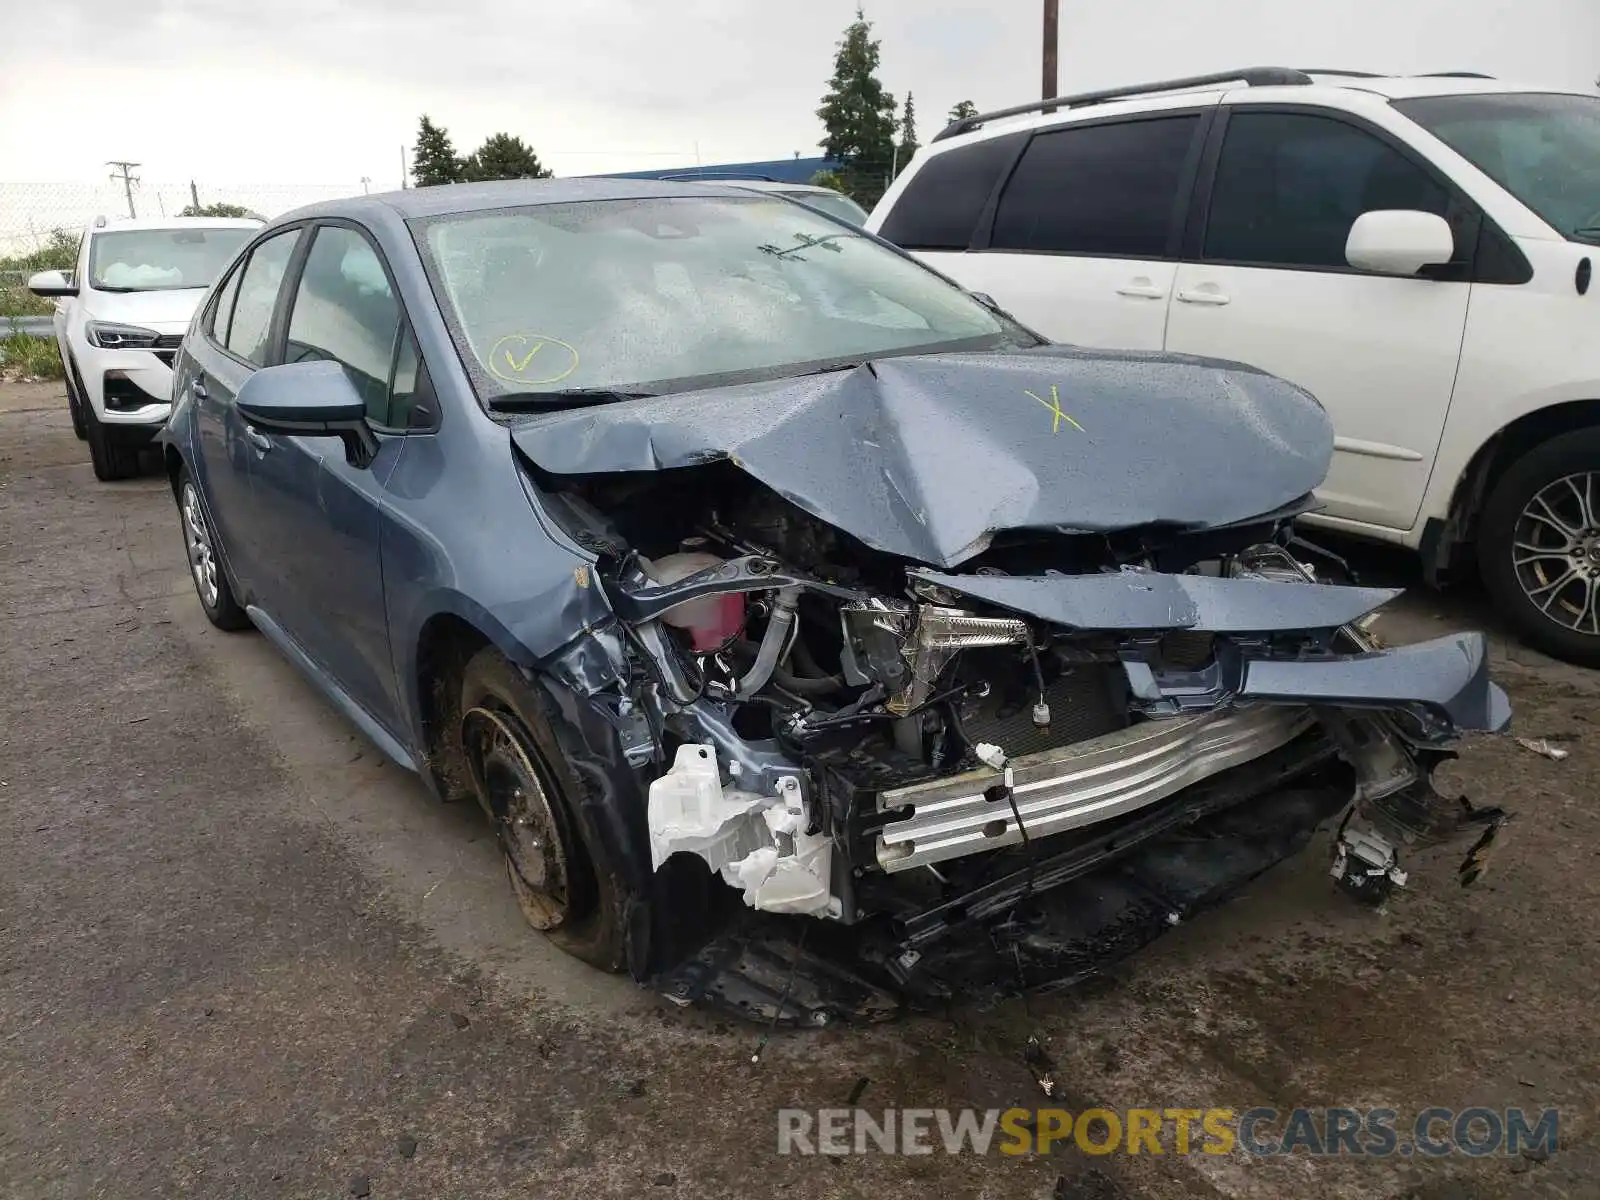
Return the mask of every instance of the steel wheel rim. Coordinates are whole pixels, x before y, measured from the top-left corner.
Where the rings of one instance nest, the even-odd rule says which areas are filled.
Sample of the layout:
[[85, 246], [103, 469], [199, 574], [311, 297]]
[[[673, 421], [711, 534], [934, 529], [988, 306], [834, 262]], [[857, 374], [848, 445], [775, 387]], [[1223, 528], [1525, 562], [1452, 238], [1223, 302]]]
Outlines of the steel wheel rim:
[[1518, 517], [1513, 534], [1511, 553], [1514, 572], [1524, 595], [1549, 621], [1583, 636], [1600, 637], [1600, 528], [1596, 501], [1600, 499], [1594, 472], [1578, 472], [1554, 480], [1532, 496]]
[[217, 606], [220, 593], [217, 564], [209, 528], [199, 501], [197, 490], [192, 483], [186, 482], [183, 487], [181, 507], [188, 561], [198, 594], [208, 609]]
[[547, 785], [524, 744], [518, 729], [502, 714], [478, 707], [465, 715], [463, 729], [476, 776], [495, 818], [499, 838], [528, 921], [540, 930], [553, 930], [571, 919], [573, 903], [572, 877], [566, 838]]

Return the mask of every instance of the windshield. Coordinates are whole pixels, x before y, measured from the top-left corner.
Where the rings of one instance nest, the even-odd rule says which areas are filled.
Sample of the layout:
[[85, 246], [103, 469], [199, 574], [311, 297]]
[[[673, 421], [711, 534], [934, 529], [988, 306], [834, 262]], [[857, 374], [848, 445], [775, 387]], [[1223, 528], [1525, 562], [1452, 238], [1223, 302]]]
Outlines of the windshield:
[[857, 226], [864, 225], [868, 215], [855, 201], [839, 193], [792, 190], [777, 193]]
[[898, 353], [1033, 344], [1037, 340], [931, 272], [836, 222], [783, 199], [755, 197], [673, 198], [567, 203], [442, 216], [416, 222], [427, 267], [454, 337], [484, 398], [595, 391], [656, 392], [774, 377], [823, 365]]
[[245, 240], [255, 232], [254, 227], [190, 228], [135, 230], [94, 233], [91, 242], [89, 264], [91, 286], [101, 291], [148, 291], [208, 288]]
[[1397, 102], [1395, 106], [1462, 155], [1568, 238], [1600, 245], [1600, 97], [1560, 94], [1489, 94], [1423, 98]]

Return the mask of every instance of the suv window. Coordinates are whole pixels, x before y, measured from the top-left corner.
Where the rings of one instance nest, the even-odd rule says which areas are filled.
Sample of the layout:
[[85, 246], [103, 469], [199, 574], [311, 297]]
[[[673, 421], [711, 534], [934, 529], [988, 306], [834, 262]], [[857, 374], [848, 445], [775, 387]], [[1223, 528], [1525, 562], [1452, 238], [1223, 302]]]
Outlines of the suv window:
[[1448, 217], [1450, 197], [1444, 186], [1416, 164], [1373, 135], [1338, 119], [1302, 113], [1236, 112], [1229, 120], [1215, 178], [1204, 242], [1206, 260], [1269, 265], [1346, 268], [1345, 244], [1354, 221], [1364, 212], [1391, 209], [1420, 210]]
[[1200, 119], [1196, 113], [1172, 117], [1066, 128], [1034, 135], [1000, 199], [991, 240], [991, 248], [1145, 258], [1164, 258], [1180, 204], [1179, 190]]
[[318, 229], [304, 265], [291, 312], [285, 358], [287, 362], [330, 360], [341, 363], [365, 402], [369, 419], [377, 425], [390, 426], [390, 386], [401, 319], [400, 308], [377, 252], [363, 236], [349, 227], [327, 226]]
[[232, 353], [259, 366], [266, 365], [272, 315], [282, 281], [300, 234], [299, 229], [291, 229], [265, 240], [254, 249], [242, 272], [225, 344]]
[[983, 210], [1001, 174], [1014, 158], [1020, 135], [994, 138], [931, 155], [914, 174], [882, 224], [880, 236], [905, 249], [942, 250], [966, 250]]

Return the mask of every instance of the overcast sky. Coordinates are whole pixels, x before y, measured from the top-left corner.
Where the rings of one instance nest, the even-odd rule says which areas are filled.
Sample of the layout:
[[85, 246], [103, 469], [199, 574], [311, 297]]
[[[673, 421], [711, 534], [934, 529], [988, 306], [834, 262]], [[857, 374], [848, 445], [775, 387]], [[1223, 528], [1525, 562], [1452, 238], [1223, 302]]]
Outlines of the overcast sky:
[[[492, 131], [521, 135], [559, 175], [691, 163], [729, 161], [815, 153], [821, 131], [814, 115], [841, 32], [854, 13], [854, 0], [380, 0], [21, 0], [25, 23], [10, 19], [0, 46], [0, 181], [102, 179], [107, 158], [135, 159], [150, 181], [341, 183], [371, 176], [374, 190], [398, 185], [400, 145], [413, 142], [419, 113], [427, 111], [465, 152]], [[1251, 64], [1335, 66], [1401, 72], [1471, 68], [1521, 80], [1589, 89], [1600, 70], [1600, 1], [1587, 0], [1130, 0], [1062, 0], [1061, 83], [1066, 91]], [[865, 8], [883, 45], [882, 81], [900, 99], [914, 91], [924, 141], [961, 98], [992, 108], [1035, 97], [1039, 77], [1040, 0], [869, 0]]]

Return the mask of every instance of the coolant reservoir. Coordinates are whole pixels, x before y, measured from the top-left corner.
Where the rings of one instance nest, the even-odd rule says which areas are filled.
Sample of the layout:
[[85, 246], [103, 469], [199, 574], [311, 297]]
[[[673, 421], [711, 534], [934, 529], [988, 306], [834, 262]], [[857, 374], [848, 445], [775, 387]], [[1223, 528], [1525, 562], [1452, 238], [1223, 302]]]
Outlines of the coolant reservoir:
[[[715, 650], [737, 634], [744, 624], [744, 596], [740, 592], [686, 601], [666, 611], [660, 618], [665, 624], [689, 631], [693, 650], [703, 653]], [[641, 560], [644, 571], [655, 583], [670, 584], [709, 568], [722, 565], [725, 560], [713, 554], [699, 551], [687, 551], [667, 555], [657, 560]]]

